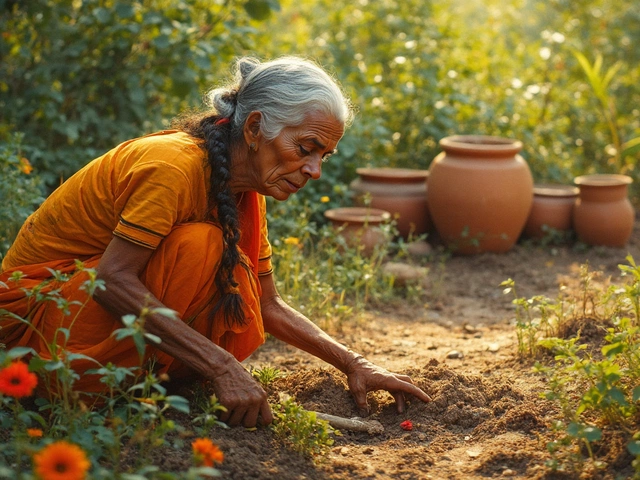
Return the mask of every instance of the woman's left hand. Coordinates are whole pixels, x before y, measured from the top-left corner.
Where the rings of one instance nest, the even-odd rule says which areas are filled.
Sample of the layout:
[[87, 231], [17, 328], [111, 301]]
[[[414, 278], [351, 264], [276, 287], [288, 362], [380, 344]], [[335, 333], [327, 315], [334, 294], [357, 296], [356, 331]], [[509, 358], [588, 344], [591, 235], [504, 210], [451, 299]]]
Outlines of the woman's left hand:
[[425, 402], [430, 402], [431, 398], [422, 390], [413, 384], [412, 379], [406, 375], [392, 373], [383, 368], [376, 366], [359, 355], [348, 367], [346, 372], [348, 379], [349, 388], [358, 407], [362, 410], [368, 412], [367, 395], [368, 391], [384, 390], [388, 391], [395, 398], [398, 413], [403, 413], [406, 406], [405, 394], [410, 394]]

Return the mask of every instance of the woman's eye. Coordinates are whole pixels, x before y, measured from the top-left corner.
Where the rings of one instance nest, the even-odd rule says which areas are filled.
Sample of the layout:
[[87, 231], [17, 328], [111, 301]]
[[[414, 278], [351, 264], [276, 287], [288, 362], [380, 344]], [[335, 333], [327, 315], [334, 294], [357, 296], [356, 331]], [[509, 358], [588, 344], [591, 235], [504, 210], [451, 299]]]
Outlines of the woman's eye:
[[305, 156], [310, 154], [311, 153], [307, 150], [301, 145], [299, 145], [299, 148], [302, 155], [306, 155]]

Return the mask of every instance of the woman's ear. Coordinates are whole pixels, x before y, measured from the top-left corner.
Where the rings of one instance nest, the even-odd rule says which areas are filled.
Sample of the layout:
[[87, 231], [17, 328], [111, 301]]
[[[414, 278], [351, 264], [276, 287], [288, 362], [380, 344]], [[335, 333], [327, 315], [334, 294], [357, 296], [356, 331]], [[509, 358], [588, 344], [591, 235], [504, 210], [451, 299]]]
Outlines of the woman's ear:
[[247, 145], [251, 145], [252, 143], [257, 144], [260, 139], [261, 139], [262, 135], [260, 127], [262, 119], [262, 114], [258, 111], [252, 111], [247, 117], [244, 125], [243, 132], [245, 140], [247, 143]]

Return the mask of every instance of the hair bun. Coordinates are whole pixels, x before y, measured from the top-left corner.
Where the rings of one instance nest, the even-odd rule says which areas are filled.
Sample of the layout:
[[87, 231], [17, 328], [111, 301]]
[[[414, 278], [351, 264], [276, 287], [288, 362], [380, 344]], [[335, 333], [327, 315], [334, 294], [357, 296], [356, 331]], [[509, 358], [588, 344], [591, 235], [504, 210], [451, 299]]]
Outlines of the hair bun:
[[237, 69], [243, 79], [245, 79], [260, 65], [260, 61], [258, 59], [250, 57], [243, 57], [237, 60]]

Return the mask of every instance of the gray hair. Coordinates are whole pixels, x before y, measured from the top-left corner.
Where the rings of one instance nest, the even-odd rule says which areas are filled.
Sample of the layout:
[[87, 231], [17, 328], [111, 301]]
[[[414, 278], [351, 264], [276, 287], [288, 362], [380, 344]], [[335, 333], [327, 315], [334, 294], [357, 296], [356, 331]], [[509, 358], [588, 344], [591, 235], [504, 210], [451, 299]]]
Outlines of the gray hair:
[[257, 59], [249, 57], [240, 58], [236, 62], [233, 81], [229, 86], [212, 89], [206, 96], [207, 102], [221, 116], [230, 118], [232, 125], [232, 135], [238, 139], [249, 114], [253, 111], [261, 111], [262, 117], [260, 128], [266, 140], [273, 140], [284, 127], [301, 125], [310, 112], [321, 112], [332, 116], [343, 123], [345, 127], [350, 125], [355, 114], [354, 108], [336, 80], [315, 63], [296, 57], [288, 56], [262, 63]]

